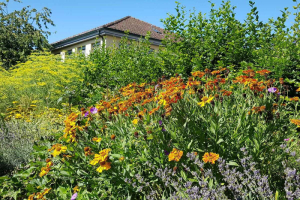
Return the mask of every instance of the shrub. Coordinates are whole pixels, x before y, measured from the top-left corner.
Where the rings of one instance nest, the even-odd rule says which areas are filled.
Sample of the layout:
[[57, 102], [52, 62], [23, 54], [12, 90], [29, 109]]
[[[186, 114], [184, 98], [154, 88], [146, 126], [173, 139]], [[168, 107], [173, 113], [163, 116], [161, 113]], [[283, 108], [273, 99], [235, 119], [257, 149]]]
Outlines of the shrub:
[[37, 52], [30, 55], [27, 62], [19, 64], [9, 71], [2, 70], [0, 73], [0, 88], [1, 98], [0, 109], [3, 113], [6, 107], [10, 107], [14, 104], [11, 102], [17, 101], [23, 105], [29, 107], [31, 102], [35, 100], [41, 100], [40, 107], [48, 106], [49, 107], [55, 107], [59, 98], [63, 96], [68, 101], [68, 91], [73, 91], [76, 89], [76, 85], [80, 83], [83, 79], [82, 70], [83, 65], [79, 64], [79, 60], [75, 57], [71, 59], [65, 58], [64, 63], [59, 55], [54, 55], [49, 52]]
[[172, 68], [176, 66], [176, 72], [185, 76], [189, 76], [190, 72], [208, 68], [212, 70], [216, 68], [216, 66], [231, 67], [237, 71], [246, 69], [245, 67], [250, 66], [254, 69], [267, 69], [273, 72], [272, 76], [275, 78], [285, 77], [289, 83], [299, 85], [299, 79], [300, 75], [299, 64], [300, 59], [299, 54], [299, 24], [300, 20], [299, 9], [300, 4], [294, 6], [295, 12], [294, 24], [290, 27], [286, 25], [286, 21], [290, 14], [287, 7], [282, 11], [282, 15], [265, 23], [260, 20], [258, 12], [253, 1], [249, 1], [251, 10], [247, 15], [246, 21], [242, 22], [236, 19], [235, 6], [231, 6], [230, 1], [222, 1], [221, 7], [216, 8], [214, 3], [211, 3], [211, 12], [207, 15], [193, 12], [187, 13], [184, 8], [177, 2], [176, 15], [170, 14], [166, 19], [162, 20], [169, 36], [164, 42], [166, 49], [165, 55], [162, 58], [168, 67]]

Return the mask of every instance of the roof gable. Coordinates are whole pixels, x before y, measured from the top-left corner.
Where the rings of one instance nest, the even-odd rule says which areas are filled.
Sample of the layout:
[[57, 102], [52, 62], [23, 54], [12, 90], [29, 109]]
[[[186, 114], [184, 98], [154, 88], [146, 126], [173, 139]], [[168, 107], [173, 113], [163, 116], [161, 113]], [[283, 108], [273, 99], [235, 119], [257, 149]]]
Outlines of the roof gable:
[[51, 44], [54, 46], [58, 45], [60, 43], [77, 38], [79, 38], [82, 36], [87, 35], [94, 32], [105, 28], [108, 29], [124, 32], [125, 31], [129, 31], [129, 33], [142, 36], [146, 36], [147, 32], [149, 31], [151, 32], [150, 37], [151, 38], [157, 40], [161, 40], [163, 39], [165, 35], [164, 33], [164, 29], [161, 28], [148, 23], [132, 17], [131, 16], [127, 16], [125, 17], [120, 19], [101, 26], [95, 28], [78, 34], [61, 40], [53, 43]]

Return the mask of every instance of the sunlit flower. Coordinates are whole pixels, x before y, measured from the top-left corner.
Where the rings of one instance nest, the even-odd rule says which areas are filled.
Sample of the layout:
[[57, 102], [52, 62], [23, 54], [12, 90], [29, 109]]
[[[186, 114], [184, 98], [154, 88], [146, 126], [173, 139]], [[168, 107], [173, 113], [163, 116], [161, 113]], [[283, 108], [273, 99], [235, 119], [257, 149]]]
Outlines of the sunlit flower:
[[99, 110], [95, 107], [94, 107], [90, 108], [91, 115], [92, 114], [96, 114], [98, 111]]
[[299, 101], [299, 97], [293, 97], [289, 99], [291, 100], [289, 101]]
[[35, 194], [34, 192], [33, 194], [31, 194], [28, 198], [28, 200], [34, 200]]
[[139, 120], [138, 119], [135, 119], [131, 122], [136, 125], [136, 123], [137, 125]]
[[16, 114], [15, 117], [17, 119], [21, 119], [22, 117], [22, 115], [20, 114]]
[[173, 149], [170, 153], [168, 157], [169, 157], [169, 161], [173, 161], [173, 160], [178, 162], [181, 158], [183, 154], [183, 151], [179, 150], [175, 148], [173, 148]]
[[41, 177], [47, 174], [50, 170], [51, 169], [47, 167], [43, 167], [42, 166], [41, 171], [39, 174], [40, 178]]
[[104, 149], [100, 151], [99, 154], [95, 154], [94, 159], [91, 161], [90, 162], [91, 165], [96, 165], [98, 163], [102, 163], [106, 161], [107, 161], [109, 152], [112, 150], [110, 149]]
[[275, 93], [278, 89], [275, 87], [270, 87], [272, 88], [268, 88], [268, 92], [273, 93]]
[[79, 190], [78, 185], [73, 188], [73, 192], [78, 192]]
[[62, 152], [66, 152], [67, 148], [66, 146], [62, 146], [62, 144], [57, 144], [53, 145], [50, 149], [47, 150], [50, 151], [54, 150], [54, 152], [52, 154], [55, 158], [56, 156], [61, 154]]
[[74, 193], [71, 198], [70, 200], [76, 200], [76, 199], [78, 195], [77, 193]]
[[204, 155], [202, 160], [206, 163], [209, 162], [213, 164], [215, 164], [215, 160], [216, 162], [219, 158], [219, 154], [214, 153], [210, 152], [211, 153], [206, 152]]
[[206, 106], [204, 105], [211, 102], [214, 98], [213, 96], [205, 97], [207, 96], [203, 97], [202, 100], [201, 98], [202, 102], [199, 102], [198, 105], [200, 105], [202, 107]]
[[109, 162], [105, 162], [104, 164], [100, 163], [100, 167], [98, 167], [96, 171], [99, 171], [97, 172], [102, 173], [103, 170], [109, 170], [111, 167], [111, 163]]
[[114, 140], [116, 137], [116, 135], [114, 134], [112, 135], [111, 136], [111, 140]]
[[123, 161], [125, 159], [123, 155], [122, 157], [119, 158], [120, 161]]
[[84, 147], [84, 150], [85, 156], [92, 155], [92, 151], [91, 153], [92, 149], [89, 147]]
[[296, 91], [296, 92], [300, 92], [300, 86]]
[[95, 137], [91, 139], [93, 140], [91, 141], [100, 142], [101, 142], [102, 138], [99, 138]]
[[298, 126], [296, 127], [300, 127], [300, 120], [298, 119], [290, 119], [290, 122], [296, 125]]

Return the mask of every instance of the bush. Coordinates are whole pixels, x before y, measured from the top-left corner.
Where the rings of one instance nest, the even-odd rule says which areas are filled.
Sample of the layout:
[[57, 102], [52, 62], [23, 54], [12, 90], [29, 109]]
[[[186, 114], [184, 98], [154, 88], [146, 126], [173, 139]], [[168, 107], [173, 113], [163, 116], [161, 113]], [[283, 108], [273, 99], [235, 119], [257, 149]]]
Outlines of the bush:
[[8, 71], [2, 70], [0, 73], [0, 92], [1, 94], [0, 109], [3, 113], [7, 107], [10, 107], [14, 104], [11, 102], [17, 101], [28, 108], [31, 102], [36, 100], [40, 101], [40, 107], [57, 107], [57, 102], [60, 97], [68, 97], [64, 100], [69, 100], [71, 91], [76, 90], [76, 85], [80, 84], [83, 80], [82, 68], [85, 66], [80, 64], [80, 60], [75, 57], [71, 59], [67, 58], [63, 61], [59, 55], [54, 55], [49, 52], [37, 52], [30, 55], [27, 62], [18, 64], [12, 70]]
[[231, 67], [237, 71], [244, 70], [249, 66], [257, 70], [263, 68], [272, 71], [272, 77], [277, 78], [285, 77], [288, 82], [299, 86], [300, 81], [299, 32], [299, 27], [300, 19], [299, 10], [300, 4], [294, 6], [295, 12], [295, 20], [293, 25], [289, 27], [286, 25], [286, 21], [290, 14], [287, 7], [282, 12], [282, 16], [277, 17], [277, 20], [271, 19], [266, 23], [260, 21], [258, 12], [253, 1], [249, 1], [251, 10], [247, 15], [246, 21], [241, 22], [235, 18], [235, 7], [230, 5], [230, 1], [222, 1], [221, 7], [215, 9], [215, 4], [211, 2], [211, 10], [208, 16], [202, 13], [189, 12], [189, 16], [182, 6], [178, 2], [176, 9], [177, 14], [174, 15], [170, 14], [167, 19], [162, 20], [169, 36], [164, 42], [166, 49], [166, 56], [162, 58], [167, 65], [172, 68], [176, 65], [176, 72], [188, 77], [191, 71], [204, 70], [205, 68], [216, 69], [216, 66]]

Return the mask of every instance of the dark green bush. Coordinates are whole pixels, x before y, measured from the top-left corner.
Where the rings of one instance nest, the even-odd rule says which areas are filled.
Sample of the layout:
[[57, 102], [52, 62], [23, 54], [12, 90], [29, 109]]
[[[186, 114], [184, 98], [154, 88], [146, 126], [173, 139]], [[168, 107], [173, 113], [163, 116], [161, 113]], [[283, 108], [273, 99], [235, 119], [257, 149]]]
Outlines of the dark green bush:
[[300, 76], [300, 62], [299, 30], [300, 18], [298, 10], [300, 3], [293, 8], [297, 10], [295, 20], [293, 26], [287, 27], [286, 21], [290, 14], [287, 7], [282, 11], [282, 15], [275, 20], [271, 19], [266, 23], [261, 21], [256, 7], [254, 2], [249, 1], [251, 9], [243, 23], [235, 18], [235, 7], [230, 5], [230, 1], [222, 1], [220, 8], [215, 8], [215, 4], [211, 2], [211, 10], [208, 16], [201, 13], [190, 12], [188, 18], [183, 6], [182, 8], [178, 2], [176, 8], [177, 14], [173, 15], [169, 14], [168, 18], [162, 20], [168, 33], [169, 37], [164, 42], [166, 49], [162, 57], [165, 63], [164, 68], [173, 68], [176, 62], [176, 72], [188, 77], [191, 71], [202, 70], [206, 68], [213, 69], [219, 66], [231, 66], [236, 70], [245, 69], [248, 65], [255, 69], [263, 68], [272, 71], [274, 78], [286, 77], [286, 81], [292, 84], [299, 84]]

